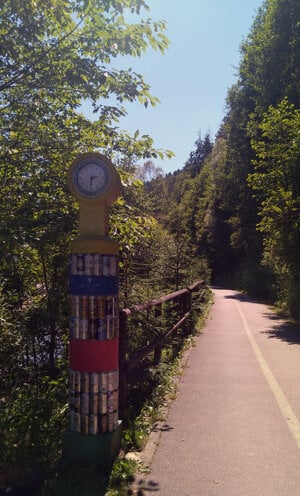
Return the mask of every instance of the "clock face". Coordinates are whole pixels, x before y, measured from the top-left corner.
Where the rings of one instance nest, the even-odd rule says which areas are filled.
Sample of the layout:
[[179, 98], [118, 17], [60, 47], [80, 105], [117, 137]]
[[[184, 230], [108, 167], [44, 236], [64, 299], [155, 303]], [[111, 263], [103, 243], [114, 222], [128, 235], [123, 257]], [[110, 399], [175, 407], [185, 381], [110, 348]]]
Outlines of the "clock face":
[[90, 198], [97, 197], [104, 193], [108, 186], [110, 181], [110, 173], [108, 168], [104, 162], [97, 158], [87, 158], [79, 162], [73, 173], [74, 182], [74, 186], [77, 191], [81, 194], [85, 196]]

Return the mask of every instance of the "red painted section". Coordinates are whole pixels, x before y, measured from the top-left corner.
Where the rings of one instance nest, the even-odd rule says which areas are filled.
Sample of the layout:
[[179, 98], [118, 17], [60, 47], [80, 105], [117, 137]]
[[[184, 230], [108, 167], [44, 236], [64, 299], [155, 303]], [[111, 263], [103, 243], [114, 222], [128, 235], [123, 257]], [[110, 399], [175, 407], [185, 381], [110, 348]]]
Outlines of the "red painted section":
[[119, 340], [118, 338], [112, 339], [100, 341], [94, 340], [70, 340], [70, 369], [82, 372], [104, 372], [116, 369], [118, 368], [118, 356]]

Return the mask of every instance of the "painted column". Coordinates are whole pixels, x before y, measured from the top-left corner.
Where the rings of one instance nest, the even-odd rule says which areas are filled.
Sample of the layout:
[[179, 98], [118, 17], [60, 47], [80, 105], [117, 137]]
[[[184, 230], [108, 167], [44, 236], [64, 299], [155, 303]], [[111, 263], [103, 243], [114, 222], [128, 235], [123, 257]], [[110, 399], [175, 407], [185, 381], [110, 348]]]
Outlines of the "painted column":
[[94, 153], [81, 155], [71, 166], [68, 175], [68, 184], [75, 197], [79, 200], [79, 237], [71, 243], [69, 272], [70, 330], [69, 428], [63, 435], [63, 455], [65, 459], [78, 460], [103, 466], [110, 465], [119, 448], [121, 427], [118, 418], [118, 397], [119, 377], [118, 364], [119, 342], [119, 299], [118, 276], [119, 247], [117, 242], [108, 237], [109, 221], [109, 204], [119, 195], [120, 183], [112, 164], [103, 156]]
[[118, 427], [118, 381], [119, 317], [117, 268], [118, 264], [118, 256], [113, 253], [114, 244], [107, 241], [106, 253], [72, 253], [70, 260], [70, 399], [70, 429], [78, 433], [94, 435], [100, 433], [112, 432]]

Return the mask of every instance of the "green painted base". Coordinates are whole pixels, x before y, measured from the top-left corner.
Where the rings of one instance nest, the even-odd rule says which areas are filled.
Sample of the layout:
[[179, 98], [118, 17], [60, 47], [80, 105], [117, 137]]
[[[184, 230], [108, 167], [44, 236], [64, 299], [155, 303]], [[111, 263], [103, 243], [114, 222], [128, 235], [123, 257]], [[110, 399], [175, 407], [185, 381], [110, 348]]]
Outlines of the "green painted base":
[[80, 462], [84, 465], [90, 465], [92, 464], [100, 469], [106, 470], [110, 470], [114, 460], [117, 455], [120, 448], [122, 429], [122, 425], [120, 420], [118, 426], [114, 432], [95, 435], [86, 435], [67, 430], [63, 432], [62, 439], [62, 453], [63, 461], [69, 462], [74, 461]]

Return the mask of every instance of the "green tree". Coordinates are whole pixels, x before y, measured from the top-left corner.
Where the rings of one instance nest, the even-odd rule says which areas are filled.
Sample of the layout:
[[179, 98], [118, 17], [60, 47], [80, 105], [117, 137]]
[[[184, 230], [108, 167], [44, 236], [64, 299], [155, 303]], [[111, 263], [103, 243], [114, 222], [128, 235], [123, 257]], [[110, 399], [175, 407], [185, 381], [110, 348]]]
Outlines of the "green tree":
[[[169, 42], [164, 34], [165, 23], [139, 17], [149, 10], [145, 0], [40, 0], [34, 1], [4, 0], [1, 5], [0, 44], [0, 182], [2, 194], [0, 198], [0, 266], [1, 288], [0, 311], [5, 323], [1, 329], [0, 346], [4, 354], [0, 369], [4, 374], [0, 392], [2, 445], [0, 468], [1, 476], [16, 475], [42, 463], [45, 469], [57, 454], [57, 431], [64, 422], [66, 347], [68, 332], [67, 276], [69, 243], [77, 229], [77, 206], [66, 189], [66, 171], [69, 163], [80, 152], [99, 150], [110, 156], [126, 177], [138, 158], [148, 158], [165, 155], [161, 150], [155, 150], [152, 139], [137, 132], [132, 136], [118, 128], [118, 118], [125, 114], [124, 102], [137, 100], [146, 107], [157, 103], [142, 75], [130, 70], [116, 69], [114, 62], [123, 55], [141, 56], [148, 47], [164, 52]], [[125, 194], [114, 214], [115, 231], [121, 235], [130, 196]], [[126, 228], [140, 236], [147, 219], [136, 226], [136, 219], [128, 214]], [[93, 109], [95, 118], [92, 122], [82, 115], [82, 102], [88, 102]], [[124, 190], [134, 188], [124, 178]], [[32, 407], [25, 416], [24, 410], [30, 403]], [[37, 388], [36, 384], [42, 386], [38, 395]], [[7, 423], [8, 417], [16, 421]]]
[[200, 133], [199, 136], [195, 143], [195, 150], [192, 151], [184, 167], [184, 170], [190, 173], [191, 177], [195, 177], [200, 171], [207, 156], [211, 153], [213, 146], [209, 132], [208, 134], [207, 132], [203, 140]]
[[228, 271], [232, 268], [234, 257], [233, 243], [231, 239], [231, 232], [229, 220], [235, 210], [228, 194], [232, 189], [232, 179], [228, 170], [228, 152], [226, 140], [219, 136], [216, 141], [212, 151], [208, 156], [204, 162], [201, 171], [192, 182], [191, 187], [185, 198], [187, 206], [183, 209], [187, 212], [186, 217], [186, 222], [191, 238], [194, 242], [198, 256], [205, 256], [208, 260], [214, 277], [222, 272], [224, 273]]
[[[240, 275], [241, 285], [255, 292], [263, 293], [267, 297], [272, 293], [271, 284], [271, 274], [267, 275], [267, 267], [261, 267], [261, 261], [263, 254], [262, 233], [256, 230], [256, 226], [259, 221], [258, 215], [259, 199], [254, 197], [247, 181], [248, 175], [253, 173], [253, 160], [255, 160], [255, 151], [251, 146], [251, 138], [255, 129], [259, 133], [259, 126], [270, 105], [277, 105], [285, 96], [289, 96], [289, 101], [299, 107], [299, 64], [300, 6], [297, 0], [266, 0], [259, 10], [249, 34], [241, 46], [241, 60], [236, 84], [229, 90], [227, 100], [227, 112], [219, 134], [226, 140], [226, 177], [224, 174], [222, 211], [228, 210], [223, 220], [230, 228], [228, 233], [237, 271]], [[220, 162], [220, 168], [224, 168], [224, 162]], [[212, 222], [216, 214], [212, 211]]]
[[269, 105], [277, 105], [285, 95], [293, 104], [300, 105], [299, 84], [300, 73], [299, 69], [300, 57], [299, 53], [300, 43], [300, 6], [298, 0], [266, 0], [260, 9], [248, 36], [241, 47], [242, 58], [239, 70], [239, 84], [250, 97], [257, 110], [266, 111]]
[[264, 248], [264, 263], [269, 266], [276, 275], [281, 302], [293, 316], [298, 316], [300, 311], [300, 256], [299, 252], [300, 238], [300, 139], [299, 135], [300, 125], [300, 110], [285, 99], [276, 107], [270, 107], [259, 127], [261, 134], [261, 138], [253, 139], [252, 144], [257, 157], [254, 163], [254, 173], [249, 176], [249, 181], [259, 200], [259, 211], [260, 221], [257, 226], [263, 236]]

